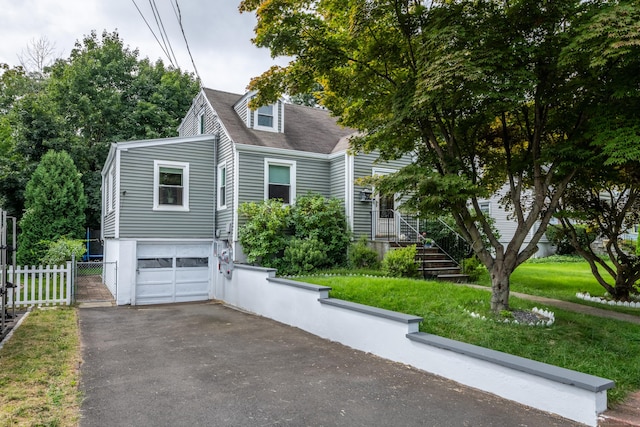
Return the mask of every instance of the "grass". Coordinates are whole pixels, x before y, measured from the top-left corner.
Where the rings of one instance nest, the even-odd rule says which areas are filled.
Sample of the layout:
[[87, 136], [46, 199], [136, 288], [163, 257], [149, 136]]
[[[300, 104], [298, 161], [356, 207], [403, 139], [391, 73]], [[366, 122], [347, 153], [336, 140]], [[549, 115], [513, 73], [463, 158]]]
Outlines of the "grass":
[[78, 388], [80, 352], [78, 327], [76, 310], [71, 307], [32, 311], [0, 351], [0, 426], [72, 426], [78, 424], [80, 402]]
[[[600, 304], [582, 300], [576, 297], [577, 292], [587, 292], [594, 296], [601, 296], [605, 295], [605, 289], [594, 279], [587, 261], [577, 261], [569, 257], [554, 257], [553, 260], [533, 260], [526, 262], [518, 267], [511, 277], [511, 291], [568, 301], [615, 311], [631, 314], [640, 315], [640, 310]], [[478, 279], [478, 285], [491, 286], [489, 275], [485, 273]]]
[[[331, 287], [330, 296], [336, 298], [423, 317], [420, 327], [421, 331], [473, 344], [614, 380], [617, 386], [608, 393], [610, 404], [620, 403], [631, 391], [640, 389], [640, 325], [630, 324], [626, 322], [598, 318], [552, 308], [556, 318], [555, 324], [550, 327], [535, 327], [494, 322], [472, 318], [464, 310], [488, 313], [490, 295], [487, 291], [446, 283], [418, 280], [375, 277], [340, 276], [315, 276], [296, 279], [307, 282]], [[511, 307], [517, 309], [531, 309], [537, 304], [511, 297]]]

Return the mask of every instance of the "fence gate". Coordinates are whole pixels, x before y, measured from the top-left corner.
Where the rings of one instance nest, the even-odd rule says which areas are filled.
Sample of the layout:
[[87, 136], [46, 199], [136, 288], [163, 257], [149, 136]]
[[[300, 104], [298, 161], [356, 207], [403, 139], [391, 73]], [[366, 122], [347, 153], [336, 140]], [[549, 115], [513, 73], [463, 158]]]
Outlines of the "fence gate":
[[74, 301], [80, 302], [117, 300], [117, 262], [108, 262], [97, 260], [95, 261], [84, 261], [75, 263], [74, 282]]

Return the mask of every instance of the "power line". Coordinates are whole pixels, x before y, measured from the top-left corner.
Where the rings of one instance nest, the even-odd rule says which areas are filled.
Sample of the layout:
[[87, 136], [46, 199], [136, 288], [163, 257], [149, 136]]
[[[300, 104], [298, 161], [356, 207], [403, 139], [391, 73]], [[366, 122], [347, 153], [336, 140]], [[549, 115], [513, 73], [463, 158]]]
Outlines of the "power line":
[[192, 55], [186, 35], [184, 29], [182, 22], [181, 12], [179, 7], [178, 0], [175, 0], [174, 12], [178, 21], [188, 53], [196, 75], [198, 83], [202, 86], [202, 82]]
[[167, 57], [170, 63], [175, 67], [171, 57], [168, 52], [163, 46], [162, 44], [149, 24], [144, 15], [138, 6], [135, 0], [132, 0], [132, 1], [143, 20], [154, 37], [159, 46], [163, 52]]
[[175, 62], [175, 67], [179, 69], [179, 64], [174, 52], [169, 38], [167, 34], [162, 20], [161, 15], [157, 7], [155, 0], [149, 0], [150, 5], [161, 37], [165, 47], [165, 51], [171, 53]]

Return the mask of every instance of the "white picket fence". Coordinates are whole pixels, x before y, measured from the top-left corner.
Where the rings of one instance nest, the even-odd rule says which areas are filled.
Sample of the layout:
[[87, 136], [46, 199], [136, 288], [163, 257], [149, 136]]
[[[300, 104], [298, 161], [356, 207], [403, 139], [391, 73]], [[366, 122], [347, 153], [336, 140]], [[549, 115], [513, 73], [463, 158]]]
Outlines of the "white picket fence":
[[14, 289], [8, 289], [8, 306], [12, 306], [15, 295], [15, 306], [20, 307], [31, 306], [70, 305], [72, 301], [73, 280], [72, 275], [73, 270], [71, 261], [65, 265], [57, 266], [31, 266], [17, 267], [15, 277], [13, 274], [13, 267], [8, 267], [8, 280], [14, 284]]

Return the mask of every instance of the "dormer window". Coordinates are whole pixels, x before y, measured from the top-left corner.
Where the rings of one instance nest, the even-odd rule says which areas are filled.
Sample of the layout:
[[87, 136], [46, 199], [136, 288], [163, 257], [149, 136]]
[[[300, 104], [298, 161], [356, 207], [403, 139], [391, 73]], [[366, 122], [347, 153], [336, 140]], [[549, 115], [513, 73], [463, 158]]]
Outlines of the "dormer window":
[[261, 126], [273, 128], [274, 116], [274, 111], [273, 105], [268, 105], [259, 108], [257, 112], [257, 122], [258, 126]]
[[250, 120], [248, 124], [257, 130], [276, 132], [282, 132], [281, 125], [282, 121], [282, 117], [278, 117], [282, 114], [279, 101], [278, 103], [263, 106], [253, 111], [252, 120]]

